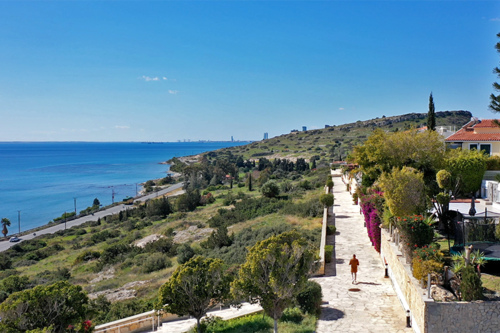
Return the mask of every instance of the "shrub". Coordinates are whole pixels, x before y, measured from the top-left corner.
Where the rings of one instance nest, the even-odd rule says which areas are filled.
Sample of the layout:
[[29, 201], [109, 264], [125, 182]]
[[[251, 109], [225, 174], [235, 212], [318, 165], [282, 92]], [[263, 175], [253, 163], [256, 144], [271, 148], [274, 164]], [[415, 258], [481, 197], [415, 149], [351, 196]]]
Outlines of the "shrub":
[[328, 177], [328, 181], [327, 179], [326, 186], [329, 188], [330, 192], [333, 187], [334, 185], [332, 178], [331, 180], [331, 177]]
[[500, 170], [500, 157], [495, 155], [488, 157], [486, 164], [487, 162], [487, 170]]
[[317, 217], [322, 215], [324, 207], [318, 200], [313, 198], [309, 200], [304, 202], [296, 202], [298, 203], [289, 202], [283, 207], [282, 211], [284, 214], [297, 215], [303, 217]]
[[423, 278], [427, 282], [427, 276], [430, 272], [430, 274], [435, 274], [440, 273], [443, 269], [443, 264], [434, 260], [423, 260], [419, 258], [413, 258], [412, 264], [413, 270], [413, 276], [419, 281]]
[[88, 250], [83, 252], [74, 259], [73, 265], [76, 265], [85, 261], [91, 261], [89, 260], [99, 259], [101, 254], [99, 251], [92, 251]]
[[334, 198], [333, 194], [328, 194], [324, 193], [322, 194], [321, 194], [319, 199], [320, 203], [327, 207], [328, 207], [332, 206], [334, 202]]
[[322, 294], [322, 290], [321, 286], [316, 282], [309, 280], [306, 285], [303, 291], [297, 295], [297, 302], [299, 307], [303, 313], [307, 313], [318, 316], [321, 314]]
[[0, 271], [3, 271], [11, 268], [12, 266], [12, 262], [10, 258], [7, 254], [4, 253], [0, 253]]
[[334, 235], [336, 231], [336, 227], [332, 225], [327, 225], [327, 235]]
[[274, 180], [270, 180], [268, 181], [262, 185], [261, 190], [262, 195], [268, 198], [273, 198], [277, 197], [280, 193], [280, 189], [276, 182]]
[[326, 263], [330, 263], [332, 261], [333, 251], [333, 245], [326, 245], [325, 248], [325, 261]]
[[424, 261], [431, 260], [433, 260], [437, 262], [443, 262], [443, 254], [439, 249], [439, 245], [435, 243], [429, 246], [425, 246], [421, 248], [417, 248], [414, 252], [414, 253], [413, 257], [416, 258], [420, 259]]
[[14, 267], [18, 267], [31, 266], [37, 263], [37, 261], [35, 260], [20, 260], [13, 265]]
[[144, 273], [149, 273], [173, 266], [171, 261], [166, 254], [160, 253], [155, 253], [151, 255], [150, 255], [142, 265], [142, 269]]
[[144, 251], [150, 253], [162, 253], [166, 254], [171, 257], [175, 256], [177, 253], [177, 248], [175, 244], [173, 242], [172, 238], [169, 238], [163, 237], [155, 241], [147, 243], [144, 248]]
[[424, 218], [420, 215], [416, 215], [414, 216], [400, 217], [397, 223], [399, 230], [403, 239], [403, 243], [410, 249], [418, 247], [422, 247], [428, 245], [432, 242], [434, 236], [434, 232], [433, 228], [424, 222]]
[[185, 244], [180, 245], [177, 249], [177, 261], [179, 264], [183, 264], [190, 260], [195, 254], [194, 250], [192, 249], [190, 245], [185, 243]]
[[280, 319], [281, 322], [290, 322], [298, 324], [300, 324], [304, 318], [303, 314], [299, 308], [293, 307], [295, 308], [288, 308], [284, 310]]
[[472, 301], [479, 300], [483, 299], [482, 282], [479, 276], [472, 265], [469, 265], [462, 270], [461, 277], [460, 291], [462, 300], [468, 301]]

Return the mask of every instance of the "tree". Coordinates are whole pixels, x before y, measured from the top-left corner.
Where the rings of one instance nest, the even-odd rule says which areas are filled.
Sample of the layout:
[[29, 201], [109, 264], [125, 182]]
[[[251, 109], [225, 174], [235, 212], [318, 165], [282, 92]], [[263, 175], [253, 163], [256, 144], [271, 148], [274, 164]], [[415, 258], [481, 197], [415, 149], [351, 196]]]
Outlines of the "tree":
[[226, 302], [229, 298], [230, 277], [224, 273], [224, 264], [222, 260], [197, 256], [177, 268], [169, 279], [159, 290], [159, 300], [157, 308], [162, 309], [167, 312], [182, 316], [189, 315], [197, 319], [197, 332], [201, 333], [200, 324], [200, 320], [214, 304]]
[[436, 127], [436, 123], [435, 108], [433, 100], [432, 92], [429, 97], [429, 108], [427, 120], [427, 128], [428, 130], [435, 131]]
[[329, 207], [333, 205], [334, 201], [334, 197], [333, 194], [329, 193], [329, 194], [324, 193], [322, 194], [321, 194], [319, 199], [320, 203], [324, 205], [325, 207]]
[[[500, 94], [496, 95], [492, 93], [490, 96], [490, 103], [489, 108], [494, 112], [500, 112]], [[499, 67], [495, 67], [493, 71], [493, 73], [497, 75], [500, 79], [500, 69]], [[498, 82], [494, 82], [493, 85], [494, 90], [499, 91], [500, 91], [500, 85]], [[500, 53], [500, 42], [497, 42], [495, 46], [496, 50]], [[500, 33], [498, 33], [496, 37], [500, 38]]]
[[98, 198], [95, 198], [93, 201], [93, 205], [95, 208], [95, 206], [99, 207], [100, 205], [100, 200], [99, 202]]
[[25, 332], [31, 330], [41, 329], [52, 327], [53, 332], [66, 332], [68, 325], [77, 325], [81, 323], [86, 319], [88, 303], [88, 298], [81, 286], [74, 286], [65, 281], [46, 286], [40, 286], [14, 293], [7, 298], [0, 306], [0, 331], [5, 332]]
[[292, 230], [259, 242], [249, 249], [245, 262], [241, 267], [238, 273], [238, 277], [231, 285], [233, 294], [238, 298], [248, 299], [253, 303], [260, 303], [267, 315], [274, 319], [274, 333], [278, 332], [278, 320], [286, 308], [292, 305], [298, 294], [304, 290], [309, 277], [316, 269], [315, 259], [317, 250], [310, 246], [307, 240], [296, 231]]
[[483, 151], [471, 150], [454, 149], [449, 152], [445, 162], [445, 168], [451, 175], [451, 184], [449, 189], [453, 191], [454, 196], [461, 193], [466, 194], [472, 194], [480, 189], [482, 181], [486, 168], [487, 157], [485, 155]]
[[268, 181], [262, 185], [261, 190], [261, 192], [265, 197], [272, 198], [279, 196], [280, 192], [280, 189], [277, 183], [273, 180], [270, 180]]
[[393, 215], [399, 217], [411, 215], [424, 211], [426, 202], [425, 199], [425, 185], [422, 172], [409, 167], [404, 167], [401, 169], [394, 168], [391, 173], [383, 173], [379, 180], [380, 186], [384, 192], [388, 207]]
[[7, 218], [2, 218], [1, 223], [3, 227], [2, 232], [5, 238], [7, 236], [8, 232], [8, 231], [7, 227], [11, 225], [11, 223], [9, 219]]
[[483, 298], [482, 282], [480, 277], [475, 271], [473, 266], [470, 265], [466, 267], [465, 266], [461, 274], [460, 292], [462, 300], [469, 302], [477, 300], [482, 300]]
[[248, 175], [246, 183], [247, 186], [249, 191], [252, 191], [252, 176], [251, 172], [249, 173], [248, 174]]
[[427, 185], [432, 187], [436, 182], [436, 172], [442, 168], [445, 157], [445, 147], [439, 134], [435, 131], [426, 131], [419, 133], [415, 130], [404, 132], [387, 133], [377, 128], [363, 145], [354, 147], [350, 160], [359, 165], [362, 172], [375, 181], [383, 172], [390, 173], [394, 167], [399, 169], [405, 166], [414, 168], [423, 172], [425, 181]]
[[333, 180], [332, 181], [331, 177], [328, 177], [326, 184], [327, 188], [328, 186], [329, 192], [331, 192], [334, 185]]

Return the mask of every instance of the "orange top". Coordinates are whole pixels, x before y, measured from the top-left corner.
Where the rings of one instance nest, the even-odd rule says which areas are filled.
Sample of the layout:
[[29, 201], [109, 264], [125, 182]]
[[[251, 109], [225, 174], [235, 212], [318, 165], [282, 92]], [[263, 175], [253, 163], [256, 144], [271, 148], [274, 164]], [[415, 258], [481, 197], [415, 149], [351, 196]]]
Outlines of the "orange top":
[[349, 265], [351, 265], [351, 272], [357, 272], [357, 268], [359, 265], [359, 260], [354, 258], [350, 260]]

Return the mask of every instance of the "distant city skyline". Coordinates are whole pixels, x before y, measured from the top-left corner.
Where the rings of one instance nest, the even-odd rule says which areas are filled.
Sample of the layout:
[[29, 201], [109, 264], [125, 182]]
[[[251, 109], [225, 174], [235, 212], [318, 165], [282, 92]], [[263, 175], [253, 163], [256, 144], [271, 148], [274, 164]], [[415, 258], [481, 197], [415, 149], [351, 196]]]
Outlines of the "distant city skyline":
[[489, 99], [496, 76], [491, 72], [500, 59], [494, 48], [500, 28], [500, 1], [415, 1], [235, 2], [185, 2], [163, 1], [144, 2], [86, 1], [33, 2], [1, 1], [0, 9], [0, 141], [108, 141], [173, 142], [182, 139], [224, 141], [232, 136], [236, 139], [259, 140], [265, 132], [272, 138], [306, 126], [308, 130], [380, 117], [427, 111], [429, 93], [433, 93], [436, 111], [467, 110], [480, 118], [500, 118], [488, 110]]

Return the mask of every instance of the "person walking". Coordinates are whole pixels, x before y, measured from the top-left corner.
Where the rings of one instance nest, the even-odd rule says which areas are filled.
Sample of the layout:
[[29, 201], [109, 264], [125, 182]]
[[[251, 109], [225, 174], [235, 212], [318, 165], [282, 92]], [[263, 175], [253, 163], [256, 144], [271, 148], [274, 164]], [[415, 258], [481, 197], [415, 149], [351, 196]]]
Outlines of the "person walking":
[[356, 282], [357, 278], [357, 271], [359, 264], [359, 260], [357, 259], [355, 253], [349, 263], [350, 267], [351, 265], [352, 284], [354, 284]]

